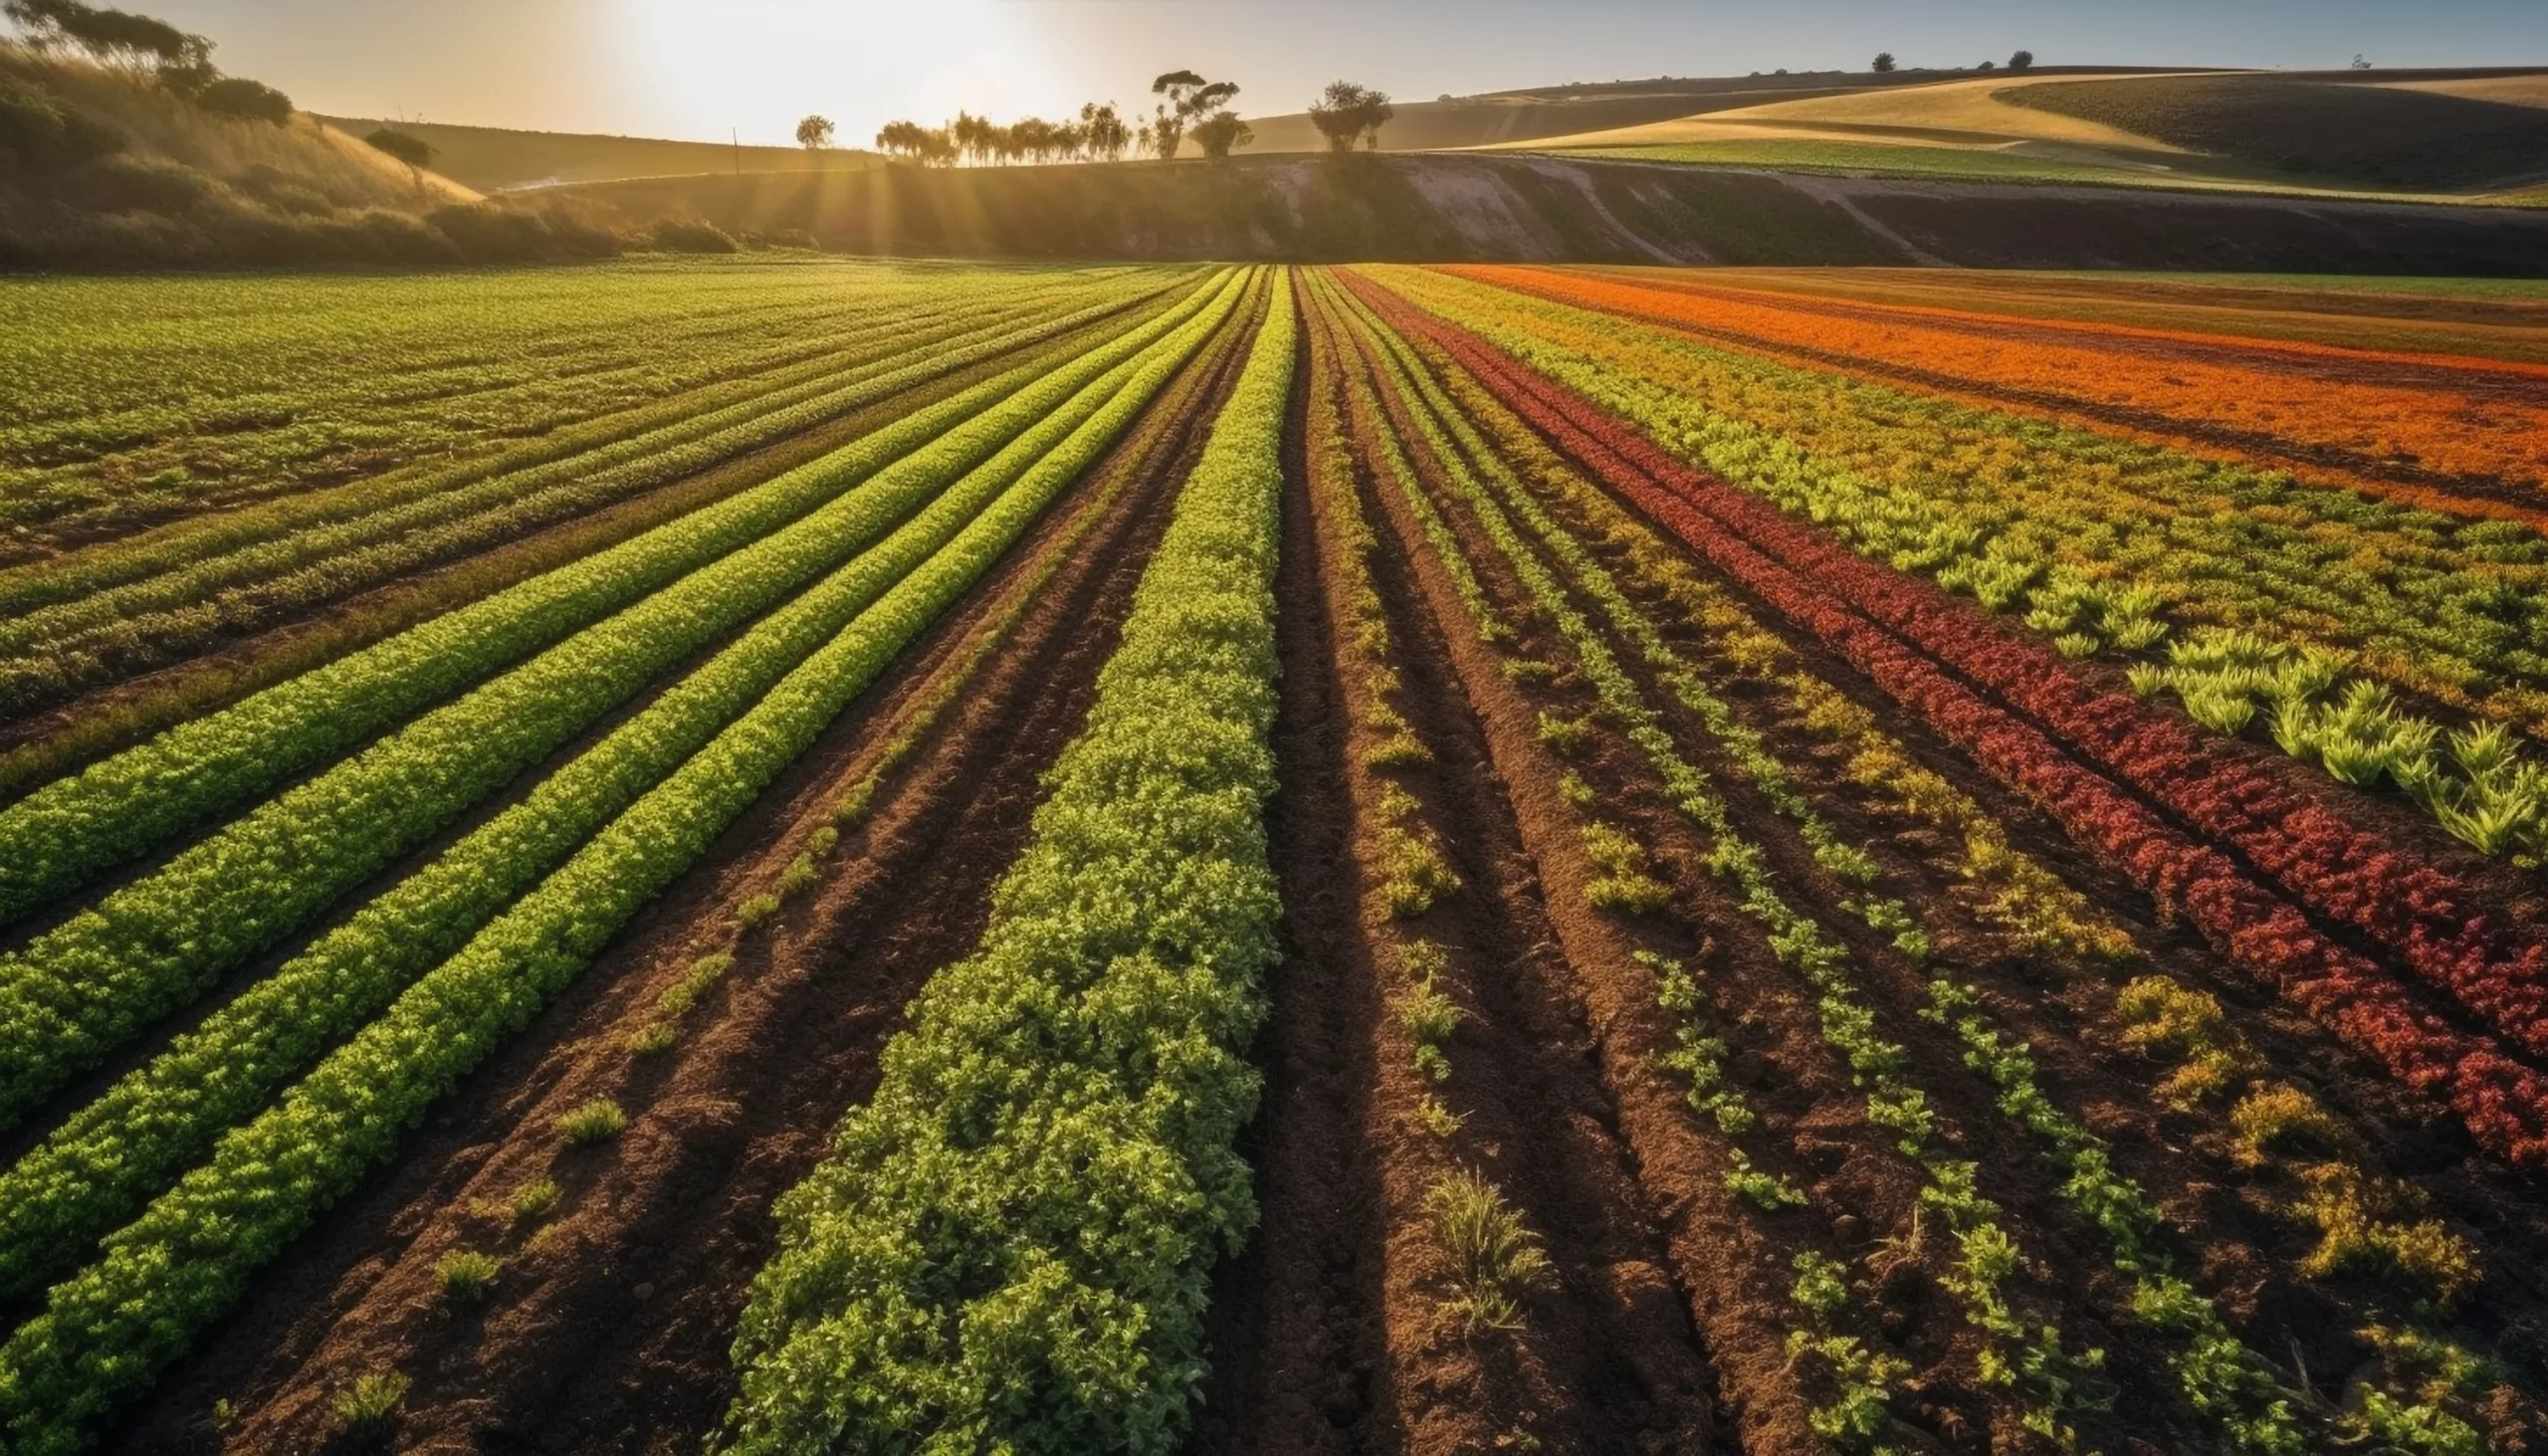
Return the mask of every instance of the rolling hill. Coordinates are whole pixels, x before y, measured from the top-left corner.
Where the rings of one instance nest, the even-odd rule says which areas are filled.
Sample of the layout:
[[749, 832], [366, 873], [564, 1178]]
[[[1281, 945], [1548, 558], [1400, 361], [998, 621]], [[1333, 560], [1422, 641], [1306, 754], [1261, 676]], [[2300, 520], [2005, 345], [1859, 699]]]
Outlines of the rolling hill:
[[[1663, 122], [1769, 104], [1906, 93], [1932, 86], [1943, 73], [1920, 71], [1887, 74], [1836, 71], [1716, 78], [1671, 78], [1524, 89], [1423, 101], [1398, 100], [1381, 139], [1386, 150], [1435, 150], [1524, 143]], [[1249, 118], [1257, 139], [1249, 149], [1258, 154], [1325, 151], [1328, 144], [1303, 111]], [[2070, 75], [2089, 68], [2046, 69], [2041, 75]]]
[[2548, 175], [2548, 71], [2278, 73], [2031, 72], [1768, 102], [1633, 125], [1501, 144], [1684, 162], [1761, 166], [1774, 169], [2312, 192], [2410, 193], [2439, 200], [2501, 200]]
[[431, 171], [413, 171], [348, 132], [305, 112], [289, 112], [280, 122], [214, 113], [136, 73], [33, 52], [0, 42], [0, 269], [113, 270], [329, 264], [409, 266], [588, 256], [616, 251], [616, 239], [555, 212], [490, 207], [478, 191]]
[[698, 215], [733, 233], [805, 232], [833, 251], [887, 255], [1032, 259], [1519, 260], [1654, 263], [1902, 264], [2538, 276], [2548, 272], [2548, 211], [2071, 187], [1809, 175], [1539, 153], [1476, 151], [1326, 158], [1301, 155], [1242, 156], [1220, 166], [1197, 162], [934, 169], [896, 164], [858, 172], [727, 174], [635, 180], [558, 189], [594, 214], [628, 228], [665, 215]]
[[326, 117], [328, 124], [358, 135], [388, 124], [426, 141], [437, 150], [436, 169], [444, 175], [486, 193], [504, 193], [553, 185], [714, 172], [857, 169], [877, 162], [875, 153], [850, 148], [811, 152], [796, 148], [575, 133], [532, 131], [481, 126]]

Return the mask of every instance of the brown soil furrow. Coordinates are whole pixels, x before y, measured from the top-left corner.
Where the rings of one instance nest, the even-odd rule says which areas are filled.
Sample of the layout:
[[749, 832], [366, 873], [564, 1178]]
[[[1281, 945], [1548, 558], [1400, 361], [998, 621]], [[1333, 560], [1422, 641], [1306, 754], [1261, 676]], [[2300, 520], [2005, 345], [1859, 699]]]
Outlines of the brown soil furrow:
[[[1266, 1312], [1306, 1309], [1325, 1269], [1356, 1271], [1327, 1281], [1353, 1311], [1368, 1373], [1331, 1375], [1326, 1390], [1370, 1403], [1322, 1411], [1283, 1373], [1349, 1354], [1334, 1335], [1310, 1347], [1237, 1341], [1206, 1406], [1198, 1449], [1476, 1451], [1528, 1441], [1548, 1451], [1706, 1450], [1711, 1418], [1707, 1373], [1615, 1139], [1575, 1011], [1546, 994], [1564, 979], [1544, 932], [1529, 925], [1535, 886], [1508, 828], [1496, 824], [1472, 729], [1442, 718], [1424, 654], [1400, 663], [1360, 629], [1376, 609], [1391, 643], [1423, 624], [1355, 602], [1362, 580], [1348, 542], [1361, 533], [1350, 466], [1342, 479], [1295, 473], [1287, 523], [1286, 689], [1302, 709], [1284, 734], [1286, 906], [1295, 952], [1286, 970], [1340, 996], [1346, 1015], [1320, 1015], [1318, 1041], [1303, 1039], [1313, 992], [1277, 993], [1276, 1061], [1268, 1119], [1269, 1220], [1257, 1252], [1224, 1271], [1220, 1347], [1236, 1332], [1266, 1333]], [[1456, 1326], [1426, 1195], [1462, 1166], [1477, 1168], [1540, 1238], [1554, 1266], [1551, 1283], [1527, 1299], [1512, 1331]], [[1416, 1039], [1394, 1012], [1409, 986], [1402, 957], [1419, 941], [1442, 952], [1429, 983], [1462, 1008], [1440, 1083], [1418, 1071]], [[1465, 885], [1423, 910], [1387, 905], [1383, 842], [1401, 823], [1450, 854]], [[1401, 669], [1415, 737], [1434, 751], [1433, 761], [1376, 766], [1376, 667]], [[1312, 1141], [1324, 1147], [1326, 1201], [1370, 1211], [1360, 1225], [1307, 1231], [1293, 1224], [1310, 1203], [1290, 1181]], [[1303, 429], [1334, 430], [1333, 344], [1312, 317], [1317, 400]], [[1344, 1115], [1313, 1136], [1287, 1113], [1327, 1079], [1325, 1105]], [[1421, 1108], [1436, 1097], [1462, 1120], [1456, 1130], [1428, 1127]], [[1310, 1045], [1327, 1052], [1313, 1069], [1289, 1060]]]
[[[969, 948], [987, 912], [987, 889], [1023, 842], [1043, 769], [1077, 728], [1150, 549], [1244, 352], [1245, 327], [1234, 326], [1168, 390], [1079, 494], [916, 649], [889, 689], [844, 717], [796, 769], [545, 1015], [543, 1029], [493, 1060], [410, 1147], [397, 1167], [279, 1264], [227, 1329], [169, 1381], [128, 1428], [134, 1450], [307, 1450], [326, 1441], [332, 1392], [362, 1372], [395, 1370], [413, 1380], [399, 1442], [410, 1449], [686, 1451], [721, 1418], [733, 1384], [725, 1345], [776, 1232], [769, 1204], [819, 1158], [838, 1114], [873, 1085], [876, 1056], [925, 977]], [[869, 816], [840, 839], [834, 873], [756, 932], [738, 935], [737, 906], [776, 889], [811, 827], [827, 824], [841, 792], [867, 775], [934, 679], [1046, 561], [1060, 564], [1022, 624]], [[625, 1046], [699, 954], [732, 946], [737, 962], [670, 1051], [636, 1059]], [[483, 1312], [455, 1304], [440, 1292], [433, 1265], [459, 1247], [500, 1251], [508, 1261]], [[612, 1096], [631, 1113], [627, 1133], [596, 1148], [565, 1148], [553, 1119], [592, 1096]], [[500, 1208], [517, 1188], [545, 1175], [564, 1188], [558, 1212], [527, 1239]], [[224, 1429], [206, 1419], [218, 1399], [239, 1413]]]
[[1360, 887], [1334, 871], [1352, 856], [1351, 808], [1344, 782], [1348, 715], [1331, 662], [1335, 631], [1319, 567], [1319, 541], [1303, 499], [1306, 389], [1296, 376], [1285, 443], [1286, 476], [1277, 584], [1278, 707], [1274, 734], [1280, 789], [1269, 807], [1269, 842], [1281, 885], [1283, 953], [1267, 984], [1270, 1013], [1255, 1056], [1267, 1075], [1258, 1117], [1242, 1146], [1257, 1174], [1261, 1222], [1242, 1253], [1215, 1272], [1205, 1336], [1213, 1369], [1188, 1447], [1195, 1453], [1308, 1456], [1396, 1450], [1404, 1440], [1390, 1383], [1382, 1290], [1383, 1234], [1378, 1174], [1368, 1142], [1377, 1054], [1369, 1030], [1383, 1013], [1371, 975], [1355, 973]]
[[[1908, 1384], [1907, 1413], [1952, 1449], [1963, 1449], [1996, 1421], [2003, 1436], [2014, 1436], [2018, 1411], [1975, 1386], [1976, 1341], [1935, 1281], [1948, 1249], [1919, 1235], [1920, 1172], [1865, 1116], [1864, 1095], [1816, 1022], [1811, 991], [1775, 955], [1764, 935], [1703, 869], [1709, 844], [1661, 795], [1648, 766], [1607, 730], [1556, 759], [1532, 729], [1544, 714], [1594, 722], [1594, 701], [1577, 669], [1563, 666], [1554, 678], [1516, 689], [1501, 672], [1478, 691], [1513, 698], [1514, 754], [1543, 760], [1547, 776], [1571, 767], [1594, 786], [1602, 818], [1623, 821], [1672, 873], [1680, 893], [1661, 915], [1628, 925], [1587, 908], [1580, 881], [1570, 905], [1590, 937], [1609, 931], [1629, 946], [1654, 943], [1659, 922], [1687, 928], [1678, 939], [1663, 932], [1671, 953], [1698, 966], [1735, 1053], [1734, 1070], [1763, 1126], [1742, 1144], [1752, 1166], [1778, 1175], [1811, 1195], [1808, 1212], [1762, 1214], [1734, 1202], [1734, 1215], [1755, 1222], [1756, 1263], [1770, 1292], [1763, 1318], [1782, 1331], [1794, 1325], [1779, 1303], [1792, 1256], [1804, 1249], [1887, 1266], [1874, 1295], [1883, 1335], [1922, 1373]], [[1613, 990], [1643, 1021], [1605, 1028], [1620, 1040], [1619, 1055], [1650, 1063], [1674, 1042], [1656, 1009], [1652, 979], [1613, 953]], [[1510, 572], [1426, 461], [1418, 463], [1438, 510], [1457, 533], [1473, 566]], [[1554, 665], [1571, 662], [1573, 653], [1551, 630], [1527, 630], [1515, 656]], [[1728, 1153], [1703, 1125], [1691, 1125], [1711, 1167], [1727, 1165]], [[1555, 844], [1583, 859], [1563, 810], [1547, 830]], [[1506, 621], [1531, 615], [1520, 600], [1506, 600]], [[1394, 409], [1404, 404], [1383, 385]]]
[[[1556, 784], [1564, 767], [1536, 737], [1536, 716], [1468, 622], [1455, 591], [1402, 503], [1385, 489], [1373, 492], [1394, 549], [1381, 556], [1381, 589], [1434, 624], [1423, 633], [1444, 718], [1469, 720], [1480, 770], [1496, 780], [1515, 841], [1535, 876], [1552, 969], [1567, 981], [1547, 994], [1577, 1008], [1579, 1042], [1599, 1074], [1624, 1154], [1665, 1239], [1666, 1260], [1710, 1356], [1733, 1448], [1759, 1453], [1821, 1451], [1807, 1417], [1808, 1403], [1785, 1355], [1784, 1283], [1790, 1242], [1772, 1239], [1721, 1180], [1725, 1149], [1696, 1125], [1680, 1089], [1653, 1059], [1673, 1042], [1647, 973], [1630, 958], [1649, 939], [1587, 908], [1583, 888], [1592, 875]], [[1694, 959], [1713, 953], [1705, 936], [1664, 936], [1660, 944]]]

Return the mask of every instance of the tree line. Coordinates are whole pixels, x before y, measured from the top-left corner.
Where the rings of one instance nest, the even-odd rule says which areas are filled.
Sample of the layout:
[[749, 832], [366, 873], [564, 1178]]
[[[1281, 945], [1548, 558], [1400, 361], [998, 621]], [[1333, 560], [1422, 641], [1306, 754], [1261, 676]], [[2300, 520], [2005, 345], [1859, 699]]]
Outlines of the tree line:
[[[875, 136], [876, 148], [890, 156], [933, 165], [1119, 161], [1128, 153], [1172, 161], [1189, 138], [1214, 163], [1254, 141], [1253, 129], [1229, 105], [1241, 89], [1233, 82], [1208, 80], [1192, 70], [1178, 70], [1156, 77], [1150, 91], [1159, 99], [1151, 115], [1128, 120], [1114, 103], [1084, 104], [1076, 117], [1056, 122], [1031, 116], [1003, 124], [963, 111], [943, 126], [926, 126], [904, 118], [886, 123]], [[1380, 129], [1394, 114], [1386, 94], [1341, 80], [1330, 85], [1308, 112], [1333, 151], [1377, 150]], [[810, 150], [831, 146], [837, 128], [824, 116], [808, 115], [797, 125], [796, 141]]]
[[[1871, 69], [1875, 74], [1888, 75], [1896, 72], [1898, 62], [1891, 51], [1880, 51], [1872, 60]], [[2022, 72], [2030, 69], [2035, 61], [2032, 51], [2020, 49], [2013, 53], [2007, 64], [2008, 71]], [[1998, 63], [1986, 59], [1976, 69], [1983, 72], [1998, 70]]]
[[81, 0], [4, 0], [0, 13], [18, 27], [26, 45], [41, 55], [61, 48], [82, 53], [100, 64], [153, 75], [165, 90], [215, 113], [288, 125], [294, 109], [288, 95], [254, 80], [224, 76], [211, 62], [212, 41], [152, 17], [88, 4]]

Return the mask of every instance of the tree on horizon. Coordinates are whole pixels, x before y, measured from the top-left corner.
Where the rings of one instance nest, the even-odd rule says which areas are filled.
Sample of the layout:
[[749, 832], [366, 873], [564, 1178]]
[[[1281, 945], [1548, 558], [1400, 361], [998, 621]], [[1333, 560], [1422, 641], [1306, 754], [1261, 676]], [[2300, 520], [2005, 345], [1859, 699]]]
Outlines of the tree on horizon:
[[1220, 109], [1238, 95], [1240, 88], [1233, 82], [1209, 82], [1191, 69], [1161, 74], [1152, 84], [1152, 94], [1166, 98], [1146, 131], [1149, 148], [1163, 161], [1173, 161], [1189, 126], [1199, 118]]
[[1342, 155], [1353, 152], [1359, 143], [1377, 152], [1380, 128], [1395, 114], [1385, 93], [1341, 80], [1329, 84], [1320, 100], [1311, 104], [1308, 111], [1313, 124], [1326, 137], [1334, 154]]
[[1255, 137], [1251, 127], [1235, 111], [1224, 108], [1193, 125], [1191, 135], [1207, 159], [1215, 163], [1225, 162], [1232, 150], [1252, 143]]

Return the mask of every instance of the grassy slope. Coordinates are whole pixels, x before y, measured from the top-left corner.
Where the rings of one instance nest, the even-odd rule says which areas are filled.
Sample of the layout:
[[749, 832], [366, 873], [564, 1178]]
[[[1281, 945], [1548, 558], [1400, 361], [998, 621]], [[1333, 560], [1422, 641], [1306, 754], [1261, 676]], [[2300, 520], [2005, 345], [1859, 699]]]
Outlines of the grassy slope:
[[386, 124], [424, 139], [438, 150], [437, 170], [471, 187], [491, 192], [542, 182], [579, 183], [712, 172], [853, 169], [875, 163], [874, 153], [845, 148], [812, 154], [795, 147], [734, 146], [727, 143], [524, 130], [481, 126], [327, 117], [327, 122], [357, 137]]
[[[62, 103], [130, 139], [124, 155], [138, 160], [179, 164], [227, 182], [263, 166], [342, 206], [413, 206], [417, 189], [404, 166], [304, 113], [287, 126], [215, 116], [129, 75], [69, 58], [36, 56], [14, 45], [0, 44], [0, 68], [49, 92]], [[430, 174], [426, 183], [437, 201], [474, 200], [475, 191]]]
[[2548, 216], [2505, 208], [2409, 209], [2233, 196], [2153, 196], [2108, 188], [1983, 187], [1782, 176], [1766, 171], [1637, 164], [1535, 153], [1468, 152], [1369, 157], [1243, 156], [1220, 168], [1197, 162], [933, 170], [897, 165], [850, 174], [775, 173], [666, 178], [559, 189], [578, 206], [629, 222], [676, 212], [697, 213], [732, 231], [805, 230], [831, 249], [909, 256], [1080, 259], [1462, 260], [1833, 265], [1940, 261], [1969, 267], [2193, 269], [2533, 276], [2548, 271]]
[[[2540, 73], [2373, 72], [2368, 86], [2323, 75], [2038, 74], [1964, 78], [1898, 90], [1772, 103], [1637, 126], [1549, 138], [1538, 146], [1653, 160], [1813, 172], [2035, 182], [2082, 182], [2444, 201], [2533, 201], [2494, 193], [2495, 185], [2527, 155], [2538, 170], [2548, 115], [2504, 99], [2540, 85]], [[2454, 94], [2472, 86], [2495, 100]]]
[[2311, 76], [2240, 75], [2126, 79], [2029, 87], [2011, 96], [2020, 105], [2101, 122], [2183, 147], [2346, 183], [2443, 190], [2482, 189], [2539, 181], [2548, 174], [2548, 110], [2498, 101]]
[[854, 174], [774, 173], [655, 179], [566, 189], [578, 204], [631, 219], [689, 210], [736, 231], [806, 230], [835, 250], [889, 254], [1031, 258], [1536, 259], [1878, 263], [1896, 260], [1837, 210], [1770, 178], [1689, 174], [1669, 194], [1627, 186], [1624, 175], [1576, 180], [1588, 170], [1526, 158], [1439, 156], [1331, 159], [1276, 155], [1242, 157], [1221, 168], [1195, 162], [934, 170], [895, 165]]
[[[1398, 100], [1382, 137], [1389, 150], [1421, 150], [1469, 147], [1639, 124], [1761, 103], [1765, 98], [1841, 95], [1882, 84], [1882, 78], [1833, 72], [1768, 77], [1651, 80], [1512, 91], [1430, 101]], [[1257, 154], [1326, 151], [1327, 143], [1303, 111], [1250, 118], [1256, 138], [1250, 149]]]

